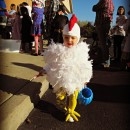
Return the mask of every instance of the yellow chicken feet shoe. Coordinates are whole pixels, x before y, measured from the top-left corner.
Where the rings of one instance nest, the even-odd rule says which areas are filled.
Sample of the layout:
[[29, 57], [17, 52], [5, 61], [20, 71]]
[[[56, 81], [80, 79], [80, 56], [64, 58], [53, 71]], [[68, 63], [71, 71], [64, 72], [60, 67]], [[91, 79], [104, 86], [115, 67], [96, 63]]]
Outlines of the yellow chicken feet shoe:
[[74, 120], [70, 115], [70, 119], [69, 117], [68, 122], [74, 122]]
[[65, 110], [66, 106], [66, 98], [65, 98], [62, 100], [61, 100], [57, 98], [56, 100], [56, 104], [62, 109]]
[[78, 117], [80, 117], [80, 114], [78, 112], [74, 111], [77, 105], [77, 101], [78, 91], [75, 91], [74, 94], [73, 94], [69, 96], [69, 101], [67, 109], [66, 107], [67, 115], [65, 121], [69, 121], [72, 117], [74, 121], [78, 121]]
[[61, 87], [60, 89], [56, 94], [56, 98], [60, 100], [62, 100], [66, 97], [66, 93]]
[[[79, 113], [75, 111], [69, 110], [69, 112], [67, 112], [67, 115], [65, 121], [74, 122], [75, 121], [79, 121], [78, 118], [79, 116], [80, 118], [80, 114]], [[74, 121], [70, 121], [73, 120], [70, 118], [73, 118]]]
[[63, 89], [60, 89], [56, 94], [56, 103], [60, 108], [64, 109], [66, 106], [66, 93], [67, 92], [63, 91]]

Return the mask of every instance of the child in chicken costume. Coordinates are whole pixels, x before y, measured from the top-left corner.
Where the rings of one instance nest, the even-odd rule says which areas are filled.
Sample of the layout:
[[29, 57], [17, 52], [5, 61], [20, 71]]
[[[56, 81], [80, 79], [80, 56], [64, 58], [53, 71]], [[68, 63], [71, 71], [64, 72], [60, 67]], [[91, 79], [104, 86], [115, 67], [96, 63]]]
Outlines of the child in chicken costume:
[[77, 23], [77, 19], [75, 15], [72, 15], [72, 16], [68, 24], [64, 26], [63, 33], [63, 37], [64, 43], [62, 44], [53, 43], [47, 47], [49, 48], [44, 53], [45, 62], [46, 64], [42, 71], [39, 72], [39, 75], [42, 75], [46, 73], [47, 79], [52, 86], [53, 87], [53, 91], [56, 95], [57, 102], [66, 112], [66, 119], [64, 120], [71, 122], [78, 121], [78, 117], [81, 115], [77, 112], [75, 110], [77, 104], [77, 100], [79, 92], [84, 88], [85, 84], [89, 82], [92, 77], [92, 61], [89, 60], [89, 55], [88, 53], [89, 49], [87, 44], [83, 42], [79, 42], [80, 38], [80, 28]]

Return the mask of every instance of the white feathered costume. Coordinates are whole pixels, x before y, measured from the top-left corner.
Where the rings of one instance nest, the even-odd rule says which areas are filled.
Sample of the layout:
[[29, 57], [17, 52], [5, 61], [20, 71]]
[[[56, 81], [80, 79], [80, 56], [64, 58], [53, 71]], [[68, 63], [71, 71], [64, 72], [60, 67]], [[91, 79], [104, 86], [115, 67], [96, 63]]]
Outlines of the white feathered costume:
[[77, 21], [77, 19], [75, 15], [74, 14], [67, 25], [66, 24], [63, 30], [63, 35], [66, 35], [75, 36], [78, 38], [77, 45], [75, 45], [69, 48], [65, 46], [64, 45], [64, 44], [57, 43], [57, 44], [54, 43], [47, 48], [49, 49], [46, 50], [44, 55], [45, 59], [46, 66], [44, 68], [46, 71], [47, 75], [47, 79], [50, 83], [52, 86], [55, 93], [57, 93], [61, 88], [69, 95], [73, 94], [76, 90], [80, 91], [83, 87], [84, 89], [84, 84], [85, 82], [89, 82], [92, 76], [92, 61], [88, 60], [89, 58], [89, 53], [88, 55], [89, 50], [88, 45], [85, 43], [84, 42], [78, 43], [80, 38], [80, 28], [78, 24], [76, 23]]
[[[50, 83], [52, 85], [53, 89], [56, 94], [57, 104], [63, 108], [66, 112], [66, 117], [65, 121], [74, 122], [74, 121], [78, 121], [78, 117], [80, 117], [79, 113], [75, 111], [77, 104], [78, 95], [79, 91], [83, 89], [84, 87], [84, 83], [89, 82], [92, 76], [92, 61], [89, 60], [89, 49], [87, 44], [83, 42], [78, 43], [80, 38], [80, 28], [76, 22], [77, 22], [77, 17], [73, 14], [68, 24], [64, 26], [63, 33], [64, 43], [62, 44], [58, 44], [52, 43], [45, 52], [44, 54], [46, 66], [44, 67], [42, 72], [46, 72], [44, 70], [46, 70], [47, 75], [47, 79]], [[72, 39], [74, 35], [76, 38]], [[67, 46], [70, 44], [72, 46]]]
[[89, 58], [89, 57], [88, 53], [89, 49], [87, 44], [83, 42], [79, 43], [77, 45], [70, 48], [67, 47], [61, 44], [54, 44], [54, 43], [47, 48], [49, 49], [46, 50], [44, 55], [45, 59], [46, 66], [43, 68], [46, 70], [47, 74], [47, 79], [52, 86], [55, 93], [62, 87], [67, 93], [68, 95], [73, 94], [75, 90], [79, 90], [80, 91], [83, 87], [84, 89], [84, 84], [85, 82], [89, 82], [92, 76], [92, 61], [88, 60]]

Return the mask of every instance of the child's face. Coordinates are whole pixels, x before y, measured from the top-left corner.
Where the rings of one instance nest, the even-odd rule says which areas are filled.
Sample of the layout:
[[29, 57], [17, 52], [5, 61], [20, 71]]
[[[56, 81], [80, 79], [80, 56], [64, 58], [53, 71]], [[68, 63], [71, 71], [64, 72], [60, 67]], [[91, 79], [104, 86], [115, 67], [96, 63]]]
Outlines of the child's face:
[[118, 11], [118, 13], [122, 15], [124, 12], [124, 8], [119, 8]]
[[15, 4], [14, 6], [10, 6], [11, 11], [12, 10], [15, 10], [16, 8]]
[[67, 35], [63, 35], [64, 44], [66, 47], [70, 47], [69, 48], [74, 46], [77, 45], [78, 41], [78, 37], [74, 36]]

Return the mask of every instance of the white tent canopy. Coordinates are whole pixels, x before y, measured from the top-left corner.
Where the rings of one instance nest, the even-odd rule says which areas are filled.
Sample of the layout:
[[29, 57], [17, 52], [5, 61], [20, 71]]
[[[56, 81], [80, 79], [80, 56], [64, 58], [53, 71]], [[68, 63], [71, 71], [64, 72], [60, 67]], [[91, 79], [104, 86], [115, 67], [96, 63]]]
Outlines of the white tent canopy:
[[72, 6], [72, 0], [61, 0], [61, 3], [65, 5], [64, 6], [66, 7], [68, 13], [73, 13]]

